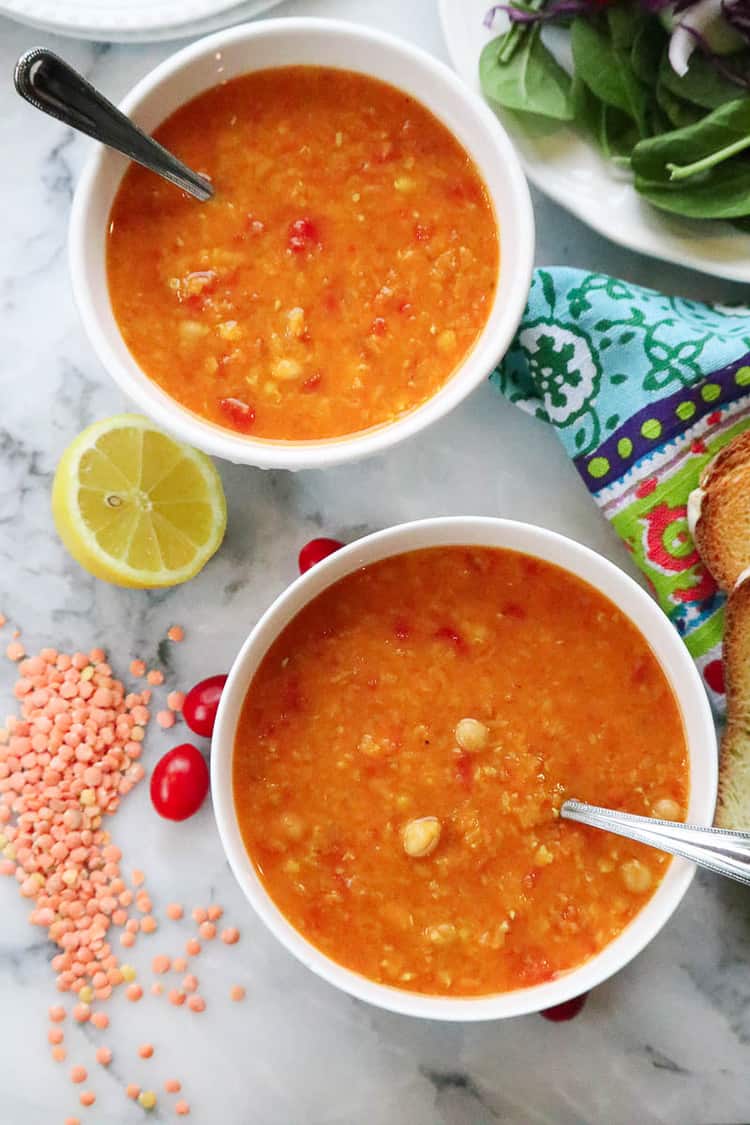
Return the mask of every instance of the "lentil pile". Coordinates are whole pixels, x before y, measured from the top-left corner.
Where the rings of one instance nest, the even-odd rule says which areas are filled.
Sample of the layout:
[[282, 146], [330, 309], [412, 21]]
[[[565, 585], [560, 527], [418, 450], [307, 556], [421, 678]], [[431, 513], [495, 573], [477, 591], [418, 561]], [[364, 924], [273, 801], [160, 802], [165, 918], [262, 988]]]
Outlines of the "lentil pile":
[[[0, 874], [17, 879], [21, 894], [32, 903], [30, 923], [44, 928], [57, 950], [51, 960], [59, 993], [70, 995], [70, 1003], [50, 1006], [48, 1039], [54, 1061], [66, 1061], [63, 1026], [67, 1017], [105, 1032], [110, 1017], [94, 1004], [106, 1002], [117, 987], [123, 986], [129, 1001], [138, 1002], [144, 994], [133, 967], [121, 962], [113, 947], [115, 936], [123, 949], [133, 947], [139, 934], [150, 935], [159, 930], [143, 872], [133, 871], [128, 881], [121, 872], [122, 850], [113, 844], [104, 820], [116, 812], [122, 799], [146, 774], [140, 760], [153, 689], [164, 682], [163, 672], [135, 659], [130, 666], [131, 676], [145, 677], [148, 687], [130, 693], [114, 675], [102, 648], [69, 654], [50, 647], [28, 657], [16, 631], [6, 649], [7, 658], [19, 664], [14, 691], [21, 714], [9, 717], [0, 734]], [[199, 1014], [207, 1007], [187, 958], [160, 954], [153, 959], [153, 995], [164, 991], [155, 976], [175, 971], [184, 974], [180, 987], [168, 989], [169, 1001]], [[193, 922], [202, 941], [214, 940], [223, 909], [215, 904], [192, 910]], [[174, 726], [185, 696], [171, 691], [157, 718], [163, 728]], [[156, 1092], [130, 1084], [123, 1091], [146, 1111], [157, 1107]], [[114, 1055], [104, 1043], [96, 1049], [96, 1063], [108, 1068]], [[69, 1076], [77, 1088], [89, 1079], [85, 1067], [74, 1064]], [[94, 1106], [96, 1093], [86, 1087], [77, 1096], [82, 1108]], [[228, 926], [219, 934], [226, 945], [236, 944], [240, 931]], [[172, 921], [184, 918], [183, 906], [171, 902], [164, 912]], [[177, 1116], [189, 1115], [190, 1104], [182, 1098], [170, 1107]], [[189, 958], [201, 952], [199, 939], [190, 937], [185, 946]], [[182, 1084], [172, 1077], [163, 1084], [167, 1094], [179, 1094]], [[139, 1048], [140, 1059], [151, 1059], [156, 1049], [148, 1042]], [[174, 625], [167, 634], [174, 643], [183, 641], [183, 629]], [[242, 1000], [245, 990], [235, 984], [230, 999]], [[67, 1117], [64, 1125], [79, 1125], [79, 1118]]]

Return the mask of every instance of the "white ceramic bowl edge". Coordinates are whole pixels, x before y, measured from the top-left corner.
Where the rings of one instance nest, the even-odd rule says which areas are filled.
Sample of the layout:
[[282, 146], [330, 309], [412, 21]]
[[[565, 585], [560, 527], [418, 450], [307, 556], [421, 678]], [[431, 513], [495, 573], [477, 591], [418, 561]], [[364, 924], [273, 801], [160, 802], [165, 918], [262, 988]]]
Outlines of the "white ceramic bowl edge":
[[137, 406], [175, 436], [220, 458], [267, 468], [320, 468], [378, 453], [416, 433], [447, 413], [488, 376], [511, 342], [526, 304], [533, 262], [534, 226], [528, 186], [511, 142], [494, 114], [448, 67], [425, 52], [385, 33], [335, 20], [288, 18], [260, 21], [216, 33], [177, 52], [140, 81], [121, 103], [122, 110], [149, 132], [182, 103], [225, 78], [272, 66], [306, 64], [337, 67], [368, 73], [407, 91], [429, 108], [459, 139], [476, 163], [495, 206], [500, 229], [501, 259], [496, 295], [484, 330], [456, 373], [440, 391], [420, 407], [390, 424], [343, 438], [317, 442], [282, 443], [241, 437], [199, 418], [173, 400], [139, 368], [122, 339], [109, 303], [105, 257], [106, 227], [111, 204], [127, 164], [125, 158], [98, 147], [83, 172], [75, 194], [70, 223], [69, 253], [73, 292], [87, 334], [101, 362], [120, 387]]
[[597, 553], [556, 533], [524, 523], [484, 517], [446, 517], [399, 525], [356, 541], [307, 572], [283, 592], [256, 624], [233, 664], [220, 706], [212, 743], [211, 780], [213, 804], [220, 836], [233, 872], [251, 905], [279, 941], [307, 967], [348, 994], [390, 1010], [418, 1017], [454, 1021], [497, 1019], [538, 1011], [584, 993], [626, 965], [654, 937], [676, 909], [691, 882], [695, 869], [688, 862], [675, 858], [652, 899], [615, 940], [587, 962], [554, 981], [526, 989], [473, 999], [421, 995], [378, 984], [336, 963], [310, 944], [285, 918], [267, 894], [245, 850], [235, 814], [232, 787], [232, 757], [236, 727], [246, 691], [263, 656], [282, 629], [314, 596], [353, 570], [386, 557], [421, 548], [446, 545], [480, 545], [510, 548], [554, 563], [586, 580], [616, 604], [644, 634], [668, 679], [681, 707], [689, 753], [691, 793], [687, 819], [706, 826], [712, 822], [717, 788], [717, 754], [715, 730], [708, 700], [693, 662], [681, 638], [653, 600], [629, 576]]

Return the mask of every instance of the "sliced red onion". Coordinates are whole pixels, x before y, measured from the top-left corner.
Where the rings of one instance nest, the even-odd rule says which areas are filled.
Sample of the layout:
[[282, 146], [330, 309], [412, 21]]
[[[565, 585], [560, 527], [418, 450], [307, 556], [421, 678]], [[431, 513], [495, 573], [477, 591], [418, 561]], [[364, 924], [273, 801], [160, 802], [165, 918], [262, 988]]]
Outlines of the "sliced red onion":
[[723, 55], [737, 49], [743, 45], [743, 37], [731, 25], [725, 17], [723, 0], [697, 0], [679, 18], [671, 36], [669, 47], [669, 60], [672, 67], [678, 75], [683, 76], [687, 71], [691, 55], [698, 44], [706, 44], [708, 55]]

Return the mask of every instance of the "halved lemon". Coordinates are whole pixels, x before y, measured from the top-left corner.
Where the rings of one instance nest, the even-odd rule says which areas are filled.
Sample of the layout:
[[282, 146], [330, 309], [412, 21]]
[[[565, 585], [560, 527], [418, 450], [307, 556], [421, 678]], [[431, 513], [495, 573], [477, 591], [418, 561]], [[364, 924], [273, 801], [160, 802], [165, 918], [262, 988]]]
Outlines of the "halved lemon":
[[68, 551], [84, 569], [102, 580], [122, 586], [140, 588], [173, 586], [196, 575], [220, 546], [226, 528], [226, 502], [219, 474], [208, 456], [167, 436], [144, 416], [123, 413], [94, 423], [78, 435], [62, 454], [52, 487], [52, 511], [57, 530]]

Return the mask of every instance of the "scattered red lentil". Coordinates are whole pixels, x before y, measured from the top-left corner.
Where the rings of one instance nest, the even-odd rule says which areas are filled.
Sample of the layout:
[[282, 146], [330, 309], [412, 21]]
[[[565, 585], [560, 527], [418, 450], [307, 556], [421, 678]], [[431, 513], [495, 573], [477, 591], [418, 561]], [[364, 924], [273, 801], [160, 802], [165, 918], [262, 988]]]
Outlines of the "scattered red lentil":
[[137, 781], [143, 768], [133, 762], [131, 734], [134, 720], [121, 683], [113, 678], [101, 649], [69, 655], [50, 648], [21, 661], [15, 692], [20, 701], [21, 717], [10, 720], [8, 741], [0, 746], [0, 773], [8, 771], [0, 781], [0, 820], [12, 851], [4, 850], [5, 872], [12, 863], [23, 895], [35, 899], [30, 921], [44, 927], [60, 951], [53, 959], [59, 992], [77, 992], [86, 1002], [75, 1009], [74, 1018], [83, 1023], [89, 1016], [87, 1004], [95, 996], [104, 1000], [112, 987], [107, 972], [117, 967], [106, 938], [120, 893], [119, 849], [111, 849], [101, 819], [115, 812], [121, 799]]
[[156, 981], [151, 984], [150, 990], [152, 994], [157, 996], [163, 994], [163, 987], [161, 983]]
[[[125, 693], [124, 685], [113, 677], [102, 648], [68, 655], [49, 647], [28, 658], [16, 632], [6, 651], [9, 659], [20, 662], [14, 691], [21, 717], [11, 716], [0, 730], [0, 825], [5, 841], [0, 862], [0, 874], [15, 875], [22, 895], [33, 900], [30, 921], [45, 928], [59, 950], [52, 959], [58, 990], [79, 996], [71, 1017], [104, 1031], [110, 1024], [105, 1012], [90, 1012], [93, 999], [106, 1000], [117, 986], [127, 981], [126, 997], [135, 1003], [144, 994], [131, 965], [119, 964], [111, 946], [110, 926], [121, 928], [120, 941], [131, 946], [139, 930], [150, 934], [158, 928], [146, 890], [130, 891], [120, 872], [121, 850], [113, 845], [101, 822], [116, 811], [120, 801], [145, 774], [139, 759], [152, 691]], [[180, 989], [169, 990], [169, 1002], [180, 1007], [186, 1001], [193, 1012], [205, 1011], [205, 1000], [196, 993], [198, 978], [188, 973]], [[211, 941], [224, 911], [217, 905], [192, 912], [203, 937]], [[182, 692], [170, 692], [167, 710], [156, 715], [161, 724], [171, 727], [186, 698]], [[161, 955], [153, 960], [153, 972], [185, 972], [188, 960]], [[66, 1060], [62, 1028], [52, 1025], [47, 1032], [54, 1061]], [[156, 1106], [156, 1095], [131, 1084], [125, 1092], [148, 1110]], [[53, 1025], [66, 1020], [66, 1008], [57, 1004], [48, 1010]], [[110, 1065], [112, 1050], [101, 1045], [94, 1054], [100, 1066]], [[175, 922], [185, 916], [181, 905], [172, 902], [165, 912]], [[80, 1084], [88, 1077], [85, 1066], [71, 1067], [71, 1079]], [[146, 675], [150, 685], [163, 684], [164, 675], [155, 668]], [[192, 937], [185, 947], [191, 957], [201, 952], [201, 943]], [[95, 1093], [85, 1089], [79, 1096], [82, 1106], [95, 1104]], [[130, 666], [132, 676], [144, 676], [146, 665], [135, 659]], [[238, 930], [226, 929], [221, 938], [230, 945], [239, 939]], [[145, 874], [137, 870], [132, 873], [133, 888], [143, 887]], [[183, 630], [177, 625], [168, 634], [173, 641], [183, 640]], [[154, 1047], [145, 1043], [138, 1051], [143, 1059], [152, 1056]], [[187, 1101], [174, 1105], [178, 1116], [190, 1113]], [[169, 1079], [164, 1089], [177, 1094], [181, 1084]], [[142, 919], [129, 918], [128, 911], [134, 901]], [[232, 999], [244, 998], [244, 988], [233, 986]], [[158, 981], [151, 984], [154, 994], [164, 990]], [[78, 1118], [69, 1118], [67, 1125], [78, 1125]]]
[[234, 927], [228, 927], [221, 932], [221, 940], [226, 944], [230, 945], [235, 944], [239, 941], [240, 935], [239, 930]]
[[172, 642], [179, 643], [184, 640], [184, 629], [179, 625], [172, 625], [167, 632], [167, 636]]
[[230, 991], [230, 996], [231, 1000], [237, 1002], [241, 1001], [245, 998], [246, 994], [245, 988], [239, 985], [233, 985]]
[[184, 1100], [180, 1100], [175, 1103], [174, 1110], [175, 1108], [175, 1113], [179, 1116], [187, 1116], [190, 1112], [190, 1108], [188, 1103]]
[[80, 1119], [78, 1118], [68, 1116], [65, 1120], [64, 1125], [80, 1125]]
[[177, 1093], [181, 1091], [181, 1084], [178, 1080], [174, 1079], [167, 1079], [164, 1084], [165, 1091], [168, 1093]]
[[126, 1088], [126, 1094], [129, 1099], [135, 1100], [139, 1097], [140, 1091], [140, 1087], [134, 1084], [128, 1084]]
[[120, 936], [119, 941], [122, 946], [128, 948], [132, 947], [135, 943], [136, 939], [134, 934], [129, 931], [125, 931]]
[[152, 1057], [154, 1052], [153, 1045], [149, 1043], [145, 1043], [139, 1046], [138, 1051], [139, 1056], [144, 1059], [148, 1059]]
[[162, 710], [157, 712], [156, 719], [158, 724], [164, 729], [168, 729], [175, 725], [175, 713], [171, 710]]

